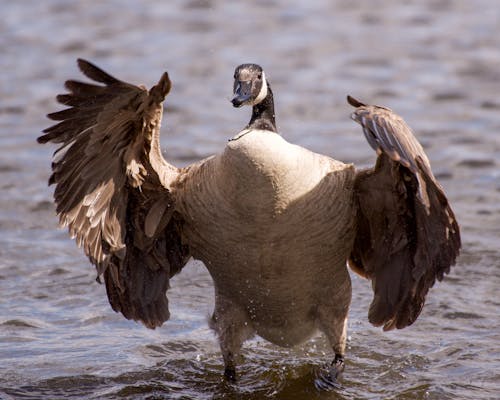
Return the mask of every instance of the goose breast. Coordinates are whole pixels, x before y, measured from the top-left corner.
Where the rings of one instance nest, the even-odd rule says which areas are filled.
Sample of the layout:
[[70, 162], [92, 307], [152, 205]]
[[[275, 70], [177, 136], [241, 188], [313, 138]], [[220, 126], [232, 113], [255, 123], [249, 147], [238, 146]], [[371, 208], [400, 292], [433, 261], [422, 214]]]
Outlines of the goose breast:
[[[186, 217], [185, 235], [194, 257], [203, 261], [212, 275], [217, 292], [229, 297], [247, 310], [256, 323], [266, 327], [285, 325], [290, 326], [310, 323], [313, 330], [314, 318], [310, 318], [322, 295], [338, 296], [338, 289], [349, 284], [345, 262], [352, 246], [354, 234], [353, 167], [289, 143], [277, 134], [266, 131], [253, 130], [229, 142], [222, 154], [190, 168], [186, 173], [189, 177], [179, 189], [181, 213]], [[350, 300], [350, 290], [342, 295]]]

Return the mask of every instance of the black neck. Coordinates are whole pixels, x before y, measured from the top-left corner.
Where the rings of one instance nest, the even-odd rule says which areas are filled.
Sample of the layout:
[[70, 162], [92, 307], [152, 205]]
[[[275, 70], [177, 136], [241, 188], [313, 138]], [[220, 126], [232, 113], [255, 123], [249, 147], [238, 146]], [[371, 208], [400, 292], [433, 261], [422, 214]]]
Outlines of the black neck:
[[276, 128], [274, 107], [273, 94], [269, 85], [267, 85], [267, 95], [264, 100], [257, 104], [253, 106], [251, 119], [247, 127], [249, 129], [258, 129], [271, 131], [277, 133], [277, 128]]

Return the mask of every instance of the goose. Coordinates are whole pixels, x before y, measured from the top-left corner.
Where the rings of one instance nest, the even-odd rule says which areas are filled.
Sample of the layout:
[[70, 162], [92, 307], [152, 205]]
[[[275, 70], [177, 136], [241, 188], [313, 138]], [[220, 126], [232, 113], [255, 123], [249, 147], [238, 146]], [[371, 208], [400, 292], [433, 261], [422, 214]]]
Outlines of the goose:
[[276, 345], [290, 347], [305, 342], [318, 330], [327, 337], [333, 356], [327, 375], [330, 383], [337, 384], [344, 367], [347, 317], [351, 301], [351, 282], [348, 267], [372, 282], [373, 300], [368, 311], [369, 322], [386, 330], [410, 326], [419, 316], [430, 288], [454, 266], [461, 244], [459, 226], [443, 190], [433, 174], [425, 152], [404, 120], [388, 108], [364, 104], [348, 95], [348, 103], [354, 107], [351, 118], [360, 125], [369, 144], [378, 154], [374, 167], [362, 170], [286, 141], [277, 131], [272, 88], [262, 68], [256, 64], [243, 64], [235, 68], [232, 103], [233, 107], [252, 106], [250, 123], [229, 140], [221, 153], [178, 169], [162, 156], [159, 137], [164, 101], [172, 86], [167, 71], [150, 90], [121, 81], [89, 62], [79, 58], [78, 67], [93, 83], [69, 80], [64, 84], [69, 93], [56, 96], [59, 103], [70, 107], [47, 115], [58, 123], [44, 130], [37, 142], [60, 144], [54, 154], [49, 185], [55, 184], [54, 199], [59, 220], [97, 269], [97, 282], [104, 282], [111, 309], [154, 330], [170, 318], [167, 294], [170, 279], [182, 270], [190, 258], [203, 261], [213, 280], [216, 304], [208, 323], [218, 336], [226, 379], [235, 380], [239, 353], [244, 342], [255, 334]]

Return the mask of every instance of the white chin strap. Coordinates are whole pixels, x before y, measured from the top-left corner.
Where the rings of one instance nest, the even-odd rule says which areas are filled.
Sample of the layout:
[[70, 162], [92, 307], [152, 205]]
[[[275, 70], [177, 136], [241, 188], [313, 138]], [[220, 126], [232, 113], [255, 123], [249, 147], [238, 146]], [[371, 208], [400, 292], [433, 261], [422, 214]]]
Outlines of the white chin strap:
[[254, 103], [251, 105], [256, 105], [262, 102], [266, 97], [268, 93], [267, 84], [267, 83], [264, 71], [262, 71], [262, 86], [260, 91], [258, 95], [253, 102]]

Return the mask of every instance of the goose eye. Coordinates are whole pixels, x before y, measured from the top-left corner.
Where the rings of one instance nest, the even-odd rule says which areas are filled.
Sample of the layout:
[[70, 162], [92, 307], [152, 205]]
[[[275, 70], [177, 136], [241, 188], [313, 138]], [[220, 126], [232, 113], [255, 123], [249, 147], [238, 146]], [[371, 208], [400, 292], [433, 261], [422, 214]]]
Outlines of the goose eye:
[[257, 78], [260, 80], [262, 78], [262, 74], [258, 74]]

